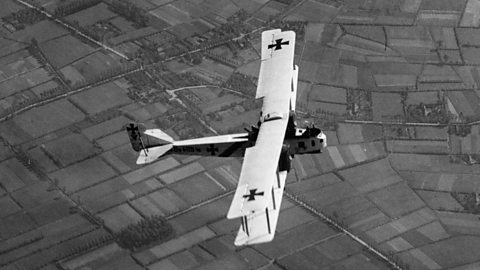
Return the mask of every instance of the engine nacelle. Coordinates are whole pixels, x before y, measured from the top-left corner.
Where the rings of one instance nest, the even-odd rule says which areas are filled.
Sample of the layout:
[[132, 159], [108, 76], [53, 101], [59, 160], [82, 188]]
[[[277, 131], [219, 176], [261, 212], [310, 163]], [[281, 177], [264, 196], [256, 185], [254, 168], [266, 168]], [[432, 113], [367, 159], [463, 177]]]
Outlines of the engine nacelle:
[[293, 158], [293, 155], [291, 155], [290, 150], [290, 145], [288, 144], [283, 144], [279, 160], [278, 168], [279, 166], [279, 171], [285, 171], [289, 172], [291, 168], [291, 162]]

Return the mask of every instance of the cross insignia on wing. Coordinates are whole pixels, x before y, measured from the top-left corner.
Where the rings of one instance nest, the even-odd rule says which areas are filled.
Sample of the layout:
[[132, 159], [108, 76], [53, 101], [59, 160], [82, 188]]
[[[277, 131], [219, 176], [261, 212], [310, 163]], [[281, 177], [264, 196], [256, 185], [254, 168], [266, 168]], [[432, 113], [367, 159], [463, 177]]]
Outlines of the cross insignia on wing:
[[257, 192], [256, 193], [257, 189], [250, 189], [249, 192], [249, 194], [243, 195], [243, 198], [248, 198], [247, 202], [248, 201], [250, 201], [255, 200], [255, 196], [263, 196], [264, 194], [264, 192], [263, 191], [258, 193]]
[[289, 45], [289, 41], [283, 41], [283, 38], [279, 38], [281, 39], [276, 39], [274, 44], [272, 44], [268, 45], [268, 49], [270, 49], [274, 48], [275, 51], [278, 50], [282, 49], [282, 45]]

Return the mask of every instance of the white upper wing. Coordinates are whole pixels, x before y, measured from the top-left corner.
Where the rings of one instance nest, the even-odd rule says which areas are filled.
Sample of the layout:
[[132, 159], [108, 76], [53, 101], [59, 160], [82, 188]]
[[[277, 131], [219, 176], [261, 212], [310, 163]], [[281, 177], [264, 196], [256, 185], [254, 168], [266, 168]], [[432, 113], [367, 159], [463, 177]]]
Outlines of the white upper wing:
[[262, 32], [262, 59], [256, 97], [263, 98], [262, 117], [263, 119], [255, 145], [246, 150], [239, 181], [227, 218], [235, 218], [243, 216], [259, 211], [265, 211], [271, 204], [273, 189], [277, 179], [278, 163], [283, 143], [290, 110], [290, 106], [295, 38], [295, 33], [291, 31], [282, 32], [278, 29]]

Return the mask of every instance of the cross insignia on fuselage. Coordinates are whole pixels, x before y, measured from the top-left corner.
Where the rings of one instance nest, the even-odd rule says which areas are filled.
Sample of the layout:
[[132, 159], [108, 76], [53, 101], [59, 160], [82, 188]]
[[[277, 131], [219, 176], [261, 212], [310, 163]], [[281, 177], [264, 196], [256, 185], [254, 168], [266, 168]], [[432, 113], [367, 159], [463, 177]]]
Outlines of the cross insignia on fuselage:
[[278, 50], [282, 49], [282, 45], [289, 45], [289, 41], [286, 41], [282, 42], [283, 38], [279, 38], [281, 39], [276, 39], [274, 44], [272, 44], [268, 45], [268, 49], [270, 49], [274, 48], [275, 51]]
[[210, 144], [208, 148], [206, 150], [212, 154], [210, 155], [214, 156], [216, 153], [217, 152], [219, 151], [217, 147], [216, 148], [214, 144]]
[[257, 192], [256, 193], [257, 189], [250, 189], [249, 192], [249, 194], [243, 195], [243, 198], [248, 198], [247, 202], [248, 201], [250, 201], [255, 200], [255, 196], [263, 196], [264, 194], [264, 192], [263, 191], [258, 193]]
[[139, 130], [138, 126], [136, 126], [132, 123], [126, 128], [128, 132], [129, 132], [132, 139], [135, 140], [136, 140]]

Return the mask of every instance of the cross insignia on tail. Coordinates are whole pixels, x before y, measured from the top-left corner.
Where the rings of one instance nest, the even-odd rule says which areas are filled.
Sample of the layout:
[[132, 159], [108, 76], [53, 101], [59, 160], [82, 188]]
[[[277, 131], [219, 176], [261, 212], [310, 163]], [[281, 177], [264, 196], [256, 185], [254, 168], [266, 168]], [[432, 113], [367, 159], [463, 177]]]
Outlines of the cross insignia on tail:
[[130, 134], [130, 135], [133, 140], [136, 140], [139, 132], [139, 130], [138, 126], [137, 126], [132, 123], [130, 123], [128, 127], [127, 125], [127, 130]]
[[270, 49], [274, 48], [275, 51], [278, 50], [282, 49], [282, 45], [289, 45], [289, 41], [286, 41], [282, 42], [283, 38], [279, 38], [281, 39], [276, 39], [274, 44], [272, 44], [268, 45], [268, 49]]

